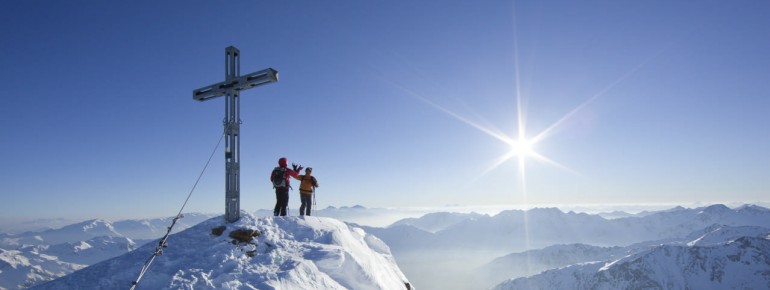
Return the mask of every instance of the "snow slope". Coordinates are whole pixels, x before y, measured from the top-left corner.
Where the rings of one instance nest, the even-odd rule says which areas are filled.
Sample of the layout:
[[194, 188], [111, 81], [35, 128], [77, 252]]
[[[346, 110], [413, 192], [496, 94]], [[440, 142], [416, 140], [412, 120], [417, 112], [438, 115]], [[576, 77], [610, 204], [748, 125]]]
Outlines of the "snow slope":
[[110, 237], [104, 236], [73, 243], [63, 243], [55, 245], [25, 245], [12, 250], [5, 250], [0, 247], [0, 289], [22, 289], [69, 274], [76, 270], [84, 268], [88, 265], [127, 253], [135, 248], [135, 243], [129, 239], [122, 237]]
[[53, 257], [57, 257], [60, 261], [76, 264], [89, 265], [103, 261], [129, 252], [135, 249], [137, 245], [130, 239], [123, 237], [98, 237], [83, 241], [72, 243], [65, 243], [49, 246], [37, 246], [39, 252]]
[[473, 278], [478, 285], [482, 285], [485, 288], [491, 287], [505, 280], [515, 277], [524, 277], [537, 274], [546, 270], [592, 261], [604, 261], [614, 257], [621, 257], [626, 255], [629, 250], [621, 247], [602, 247], [583, 244], [572, 244], [562, 245], [560, 244], [540, 249], [506, 255], [495, 259], [483, 266], [478, 268], [473, 271]]
[[[138, 285], [140, 289], [352, 289], [406, 289], [405, 285], [408, 281], [396, 264], [387, 245], [362, 229], [331, 218], [307, 217], [265, 217], [260, 219], [242, 211], [240, 221], [227, 225], [221, 217], [213, 218], [169, 237], [167, 246]], [[132, 252], [97, 264], [31, 289], [113, 289], [128, 288], [136, 278], [143, 263], [149, 258], [157, 243], [149, 243]], [[238, 228], [256, 230], [261, 234], [249, 243], [236, 242], [227, 235]], [[227, 227], [221, 235], [215, 235], [211, 230], [221, 226]]]
[[[156, 239], [162, 236], [170, 223], [171, 217], [162, 219], [128, 220], [113, 223], [102, 219], [95, 219], [73, 224], [56, 229], [50, 229], [39, 232], [29, 231], [14, 235], [0, 234], [0, 250], [4, 253], [0, 258], [0, 289], [16, 289], [25, 288], [66, 275], [92, 264], [130, 252], [145, 241], [128, 238], [126, 232], [135, 238], [151, 238]], [[189, 227], [193, 223], [199, 223], [205, 217], [210, 218], [214, 215], [186, 214], [176, 226], [174, 230], [178, 231]]]
[[555, 245], [541, 249], [511, 254], [498, 258], [474, 271], [474, 278], [477, 284], [489, 287], [511, 278], [524, 277], [540, 273], [545, 270], [560, 268], [572, 265], [599, 262], [609, 262], [665, 244], [672, 245], [689, 245], [710, 246], [725, 243], [743, 237], [749, 237], [764, 238], [770, 236], [770, 229], [762, 227], [750, 226], [734, 226], [714, 225], [694, 232], [682, 238], [640, 242], [626, 247], [600, 247], [581, 244]]
[[513, 289], [766, 289], [770, 288], [770, 242], [768, 229], [756, 227], [718, 227], [690, 242], [676, 242], [655, 246], [618, 259], [601, 262], [591, 262], [545, 272], [531, 277], [514, 279], [503, 283], [493, 288], [498, 290]]
[[48, 281], [74, 271], [86, 267], [83, 265], [74, 264], [60, 261], [55, 257], [50, 256], [33, 251], [24, 251], [27, 249], [15, 250], [6, 250], [0, 249], [0, 289], [21, 289], [29, 287], [37, 283]]

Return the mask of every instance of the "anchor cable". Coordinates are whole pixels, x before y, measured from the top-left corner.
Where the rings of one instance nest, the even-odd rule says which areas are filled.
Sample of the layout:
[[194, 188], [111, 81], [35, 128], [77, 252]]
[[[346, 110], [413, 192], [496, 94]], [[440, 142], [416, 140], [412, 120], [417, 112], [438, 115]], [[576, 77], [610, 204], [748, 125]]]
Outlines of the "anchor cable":
[[219, 140], [199, 175], [177, 215], [173, 219], [171, 225], [167, 228], [167, 232], [165, 234], [160, 240], [153, 254], [146, 260], [136, 280], [132, 282], [130, 290], [134, 290], [137, 285], [147, 271], [154, 260], [157, 256], [162, 255], [163, 248], [168, 247], [166, 242], [177, 220], [183, 217], [182, 212], [203, 175], [227, 132], [230, 126], [228, 124]]

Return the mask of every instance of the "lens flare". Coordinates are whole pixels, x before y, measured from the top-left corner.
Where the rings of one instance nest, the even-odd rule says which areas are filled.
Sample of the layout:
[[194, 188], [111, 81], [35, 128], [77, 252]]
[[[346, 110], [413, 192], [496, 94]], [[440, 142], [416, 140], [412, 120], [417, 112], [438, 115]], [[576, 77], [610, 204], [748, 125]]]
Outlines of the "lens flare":
[[519, 140], [511, 143], [511, 150], [514, 156], [525, 157], [531, 156], [535, 154], [536, 154], [533, 147], [534, 144], [528, 140], [524, 139]]

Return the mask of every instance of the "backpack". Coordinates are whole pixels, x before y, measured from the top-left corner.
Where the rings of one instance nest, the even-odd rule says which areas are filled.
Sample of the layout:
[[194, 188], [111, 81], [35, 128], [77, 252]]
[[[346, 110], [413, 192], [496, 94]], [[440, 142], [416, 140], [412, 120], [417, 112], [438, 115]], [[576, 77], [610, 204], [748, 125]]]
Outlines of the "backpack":
[[276, 167], [272, 172], [271, 176], [271, 180], [274, 188], [279, 188], [286, 187], [288, 186], [286, 178], [286, 168], [282, 167]]

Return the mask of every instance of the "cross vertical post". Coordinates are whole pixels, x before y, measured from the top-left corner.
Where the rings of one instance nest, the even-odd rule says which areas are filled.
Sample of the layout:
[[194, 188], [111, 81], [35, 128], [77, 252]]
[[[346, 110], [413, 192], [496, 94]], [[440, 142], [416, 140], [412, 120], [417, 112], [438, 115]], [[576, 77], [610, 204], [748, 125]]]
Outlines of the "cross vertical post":
[[225, 144], [225, 217], [227, 222], [234, 222], [238, 220], [240, 215], [240, 126], [241, 122], [240, 115], [240, 91], [278, 81], [278, 72], [271, 68], [240, 76], [240, 51], [232, 45], [225, 49], [225, 81], [201, 88], [193, 91], [193, 100], [204, 101], [226, 95], [225, 102], [224, 134]]
[[[240, 108], [240, 100], [238, 91], [228, 90], [226, 99], [224, 124], [225, 130], [225, 161], [226, 165], [225, 193], [226, 198], [225, 211], [225, 219], [229, 222], [233, 222], [239, 220], [240, 192], [240, 151], [239, 127], [241, 122], [239, 114]], [[240, 65], [239, 50], [231, 46], [226, 48], [226, 60], [225, 58], [226, 72], [225, 77], [226, 81], [230, 81], [240, 76]]]

